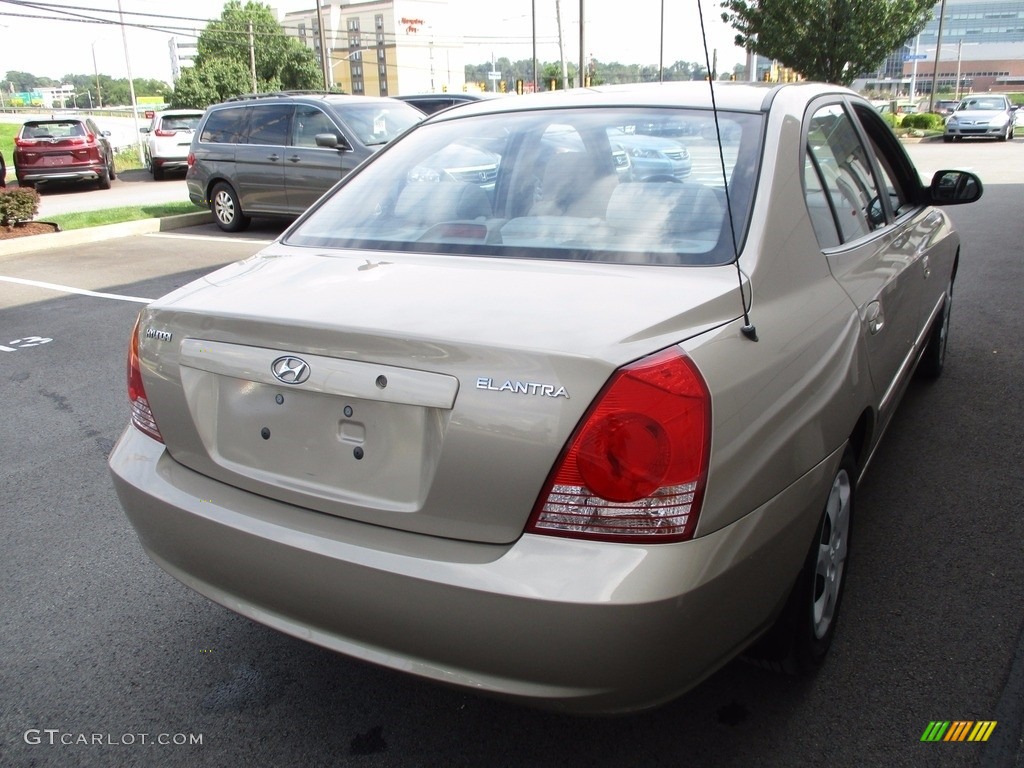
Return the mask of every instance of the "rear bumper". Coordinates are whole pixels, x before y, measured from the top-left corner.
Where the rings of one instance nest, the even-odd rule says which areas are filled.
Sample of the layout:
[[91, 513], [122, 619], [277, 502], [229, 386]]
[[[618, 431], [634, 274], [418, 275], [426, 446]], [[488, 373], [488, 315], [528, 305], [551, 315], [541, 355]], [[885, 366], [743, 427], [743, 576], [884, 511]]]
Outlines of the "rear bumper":
[[187, 157], [159, 157], [155, 156], [151, 158], [151, 163], [155, 166], [167, 170], [184, 170], [188, 168]]
[[21, 169], [15, 172], [19, 182], [25, 182], [36, 183], [46, 181], [53, 181], [98, 180], [104, 169], [103, 165], [77, 168], [73, 167], [56, 167], [48, 169]]
[[354, 657], [427, 678], [544, 707], [584, 713], [635, 711], [673, 699], [727, 662], [766, 627], [781, 604], [805, 556], [831, 476], [828, 459], [770, 502], [730, 526], [690, 542], [654, 546], [596, 543], [527, 534], [509, 545], [485, 545], [433, 538], [352, 522], [273, 501], [201, 476], [172, 460], [162, 446], [129, 426], [110, 456], [110, 466], [119, 498], [145, 549], [155, 562], [186, 585], [230, 609], [280, 631]]

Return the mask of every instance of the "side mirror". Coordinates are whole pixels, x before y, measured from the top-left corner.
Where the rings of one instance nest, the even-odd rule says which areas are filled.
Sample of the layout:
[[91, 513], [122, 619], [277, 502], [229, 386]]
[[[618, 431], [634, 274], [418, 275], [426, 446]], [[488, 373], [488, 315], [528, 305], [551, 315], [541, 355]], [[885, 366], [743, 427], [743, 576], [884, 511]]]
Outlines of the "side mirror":
[[315, 142], [318, 147], [335, 148], [345, 151], [351, 151], [351, 147], [345, 139], [341, 135], [330, 133], [315, 134]]
[[983, 193], [983, 186], [979, 177], [973, 173], [967, 171], [953, 170], [941, 170], [934, 174], [929, 190], [930, 203], [934, 205], [951, 205], [971, 203], [980, 199]]
[[143, 134], [149, 134], [150, 132], [150, 127], [143, 127], [139, 129], [139, 132]]

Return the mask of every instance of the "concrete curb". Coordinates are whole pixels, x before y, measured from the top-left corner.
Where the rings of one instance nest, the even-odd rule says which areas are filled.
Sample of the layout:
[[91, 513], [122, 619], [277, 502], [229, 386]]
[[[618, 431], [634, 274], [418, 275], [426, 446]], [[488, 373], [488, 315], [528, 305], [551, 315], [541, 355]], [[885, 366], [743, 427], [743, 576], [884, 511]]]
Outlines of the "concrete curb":
[[162, 231], [168, 231], [213, 222], [213, 217], [211, 212], [197, 212], [168, 217], [138, 220], [103, 226], [64, 231], [49, 234], [24, 237], [0, 241], [0, 256], [16, 255], [136, 235]]

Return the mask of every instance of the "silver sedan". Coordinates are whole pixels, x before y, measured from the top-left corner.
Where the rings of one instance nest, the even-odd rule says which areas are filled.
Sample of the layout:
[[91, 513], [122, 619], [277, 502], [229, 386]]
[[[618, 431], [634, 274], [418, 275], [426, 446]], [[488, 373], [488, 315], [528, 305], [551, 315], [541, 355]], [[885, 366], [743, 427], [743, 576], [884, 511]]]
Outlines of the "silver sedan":
[[[913, 373], [934, 377], [942, 372], [961, 242], [942, 206], [977, 200], [983, 185], [972, 173], [943, 169], [927, 187], [873, 105], [850, 91], [832, 86], [722, 84], [697, 83], [611, 87], [480, 102], [432, 116], [360, 167], [261, 253], [182, 288], [145, 307], [132, 334], [128, 370], [131, 422], [109, 459], [117, 492], [143, 547], [161, 567], [208, 598], [268, 626], [351, 656], [477, 692], [575, 712], [623, 712], [649, 708], [679, 695], [742, 652], [784, 671], [808, 674], [821, 664], [839, 626], [859, 483]], [[640, 180], [618, 172], [610, 135], [662, 124], [686, 125], [693, 166], [690, 177]], [[474, 166], [484, 152], [494, 173], [476, 180], [421, 170]]]

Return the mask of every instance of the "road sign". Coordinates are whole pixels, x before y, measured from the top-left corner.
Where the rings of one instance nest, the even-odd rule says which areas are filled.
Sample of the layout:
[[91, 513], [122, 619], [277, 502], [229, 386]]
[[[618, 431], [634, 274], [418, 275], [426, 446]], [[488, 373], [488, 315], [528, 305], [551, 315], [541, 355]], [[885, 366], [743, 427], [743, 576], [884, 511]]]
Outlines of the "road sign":
[[903, 56], [903, 61], [924, 60], [928, 58], [928, 54], [922, 54], [907, 54]]
[[501, 72], [488, 72], [488, 79], [496, 81], [501, 79]]

